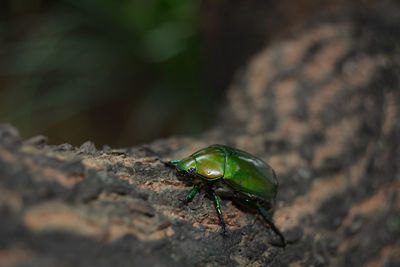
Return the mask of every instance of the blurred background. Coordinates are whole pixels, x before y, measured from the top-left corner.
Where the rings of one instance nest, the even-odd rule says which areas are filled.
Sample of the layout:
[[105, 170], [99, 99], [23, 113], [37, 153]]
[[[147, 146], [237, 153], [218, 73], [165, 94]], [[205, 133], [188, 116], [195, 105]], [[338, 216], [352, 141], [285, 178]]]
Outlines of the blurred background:
[[359, 9], [368, 8], [391, 1], [304, 0], [300, 1], [246, 0], [117, 0], [1, 0], [0, 5], [0, 123], [10, 123], [18, 128], [23, 138], [42, 134], [48, 136], [50, 144], [68, 143], [78, 145], [87, 140], [93, 140], [99, 148], [104, 144], [115, 146], [129, 146], [172, 135], [195, 135], [212, 126], [216, 122], [218, 108], [224, 104], [224, 93], [236, 71], [246, 64], [250, 57], [266, 45], [293, 31], [315, 14], [334, 8], [341, 8], [352, 5]]
[[1, 4], [0, 43], [0, 121], [10, 123], [17, 127], [24, 138], [40, 134], [48, 136], [49, 142], [54, 144], [66, 142], [78, 145], [86, 140], [93, 140], [97, 145], [105, 144], [125, 146], [147, 141], [174, 133], [194, 134], [210, 123], [200, 117], [210, 115], [209, 101], [212, 91], [202, 83], [200, 75], [198, 5], [197, 1], [176, 0], [172, 1], [154, 0], [137, 1], [129, 0], [112, 1], [104, 0], [2, 0]]

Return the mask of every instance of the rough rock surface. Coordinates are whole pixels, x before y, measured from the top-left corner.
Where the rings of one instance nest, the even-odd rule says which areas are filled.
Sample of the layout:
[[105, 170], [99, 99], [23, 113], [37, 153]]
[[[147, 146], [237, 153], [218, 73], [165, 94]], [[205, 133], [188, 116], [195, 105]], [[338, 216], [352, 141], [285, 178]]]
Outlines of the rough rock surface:
[[[41, 136], [22, 141], [17, 130], [8, 125], [0, 125], [0, 266], [288, 266], [400, 266], [400, 107], [400, 34], [398, 17], [362, 14], [354, 15], [346, 14], [312, 22], [295, 34], [261, 51], [237, 77], [227, 93], [227, 99], [217, 126], [197, 138], [172, 138], [133, 148], [98, 150], [92, 142], [86, 142], [80, 148], [65, 144], [56, 146], [48, 145], [45, 137]], [[222, 143], [245, 150], [267, 161], [277, 172], [280, 184], [274, 216], [275, 223], [291, 243], [284, 249], [269, 244], [277, 238], [258, 214], [238, 208], [229, 200], [222, 200], [223, 216], [230, 230], [228, 237], [221, 236], [219, 222], [211, 199], [200, 193], [186, 206], [180, 208], [180, 202], [190, 189], [190, 185], [178, 178], [173, 171], [154, 160], [157, 155], [167, 159], [179, 159], [211, 143]]]

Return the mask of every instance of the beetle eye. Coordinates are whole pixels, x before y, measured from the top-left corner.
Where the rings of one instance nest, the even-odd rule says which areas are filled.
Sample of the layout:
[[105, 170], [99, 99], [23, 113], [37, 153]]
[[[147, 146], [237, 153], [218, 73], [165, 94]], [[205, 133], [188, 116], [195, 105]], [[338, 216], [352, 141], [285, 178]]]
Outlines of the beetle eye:
[[187, 171], [189, 175], [194, 176], [196, 173], [196, 169], [194, 168], [189, 168]]

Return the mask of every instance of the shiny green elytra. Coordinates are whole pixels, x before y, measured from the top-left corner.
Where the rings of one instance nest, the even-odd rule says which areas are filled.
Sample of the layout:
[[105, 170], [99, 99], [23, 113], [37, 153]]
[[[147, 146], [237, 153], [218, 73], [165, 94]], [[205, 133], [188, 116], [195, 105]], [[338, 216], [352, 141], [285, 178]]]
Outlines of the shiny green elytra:
[[284, 237], [278, 229], [273, 223], [272, 218], [265, 207], [266, 205], [270, 206], [275, 199], [278, 187], [278, 183], [276, 175], [274, 171], [268, 164], [252, 155], [243, 151], [223, 145], [213, 145], [204, 148], [181, 160], [161, 161], [168, 166], [175, 167], [179, 175], [192, 178], [195, 185], [185, 198], [184, 203], [190, 201], [198, 191], [201, 184], [213, 196], [215, 203], [217, 212], [225, 234], [226, 232], [226, 226], [222, 218], [222, 212], [218, 196], [233, 198], [235, 200], [254, 207], [258, 209], [264, 218], [281, 240], [280, 246], [285, 246], [286, 242]]

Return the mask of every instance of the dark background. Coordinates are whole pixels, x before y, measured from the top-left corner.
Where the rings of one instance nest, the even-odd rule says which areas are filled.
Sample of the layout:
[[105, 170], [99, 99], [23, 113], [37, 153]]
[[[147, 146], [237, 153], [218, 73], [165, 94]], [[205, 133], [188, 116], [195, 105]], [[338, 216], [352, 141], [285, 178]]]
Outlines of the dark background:
[[93, 140], [97, 145], [128, 146], [172, 135], [195, 135], [211, 126], [217, 117], [217, 108], [225, 104], [224, 94], [235, 72], [266, 44], [271, 43], [289, 34], [312, 17], [334, 9], [375, 9], [394, 4], [398, 1], [366, 1], [320, 0], [284, 1], [261, 0], [248, 1], [242, 0], [205, 1], [169, 0], [3, 0], [0, 4], [0, 122], [9, 122], [19, 129], [23, 138], [41, 134], [48, 136], [50, 144], [68, 143], [78, 145], [87, 140]]

